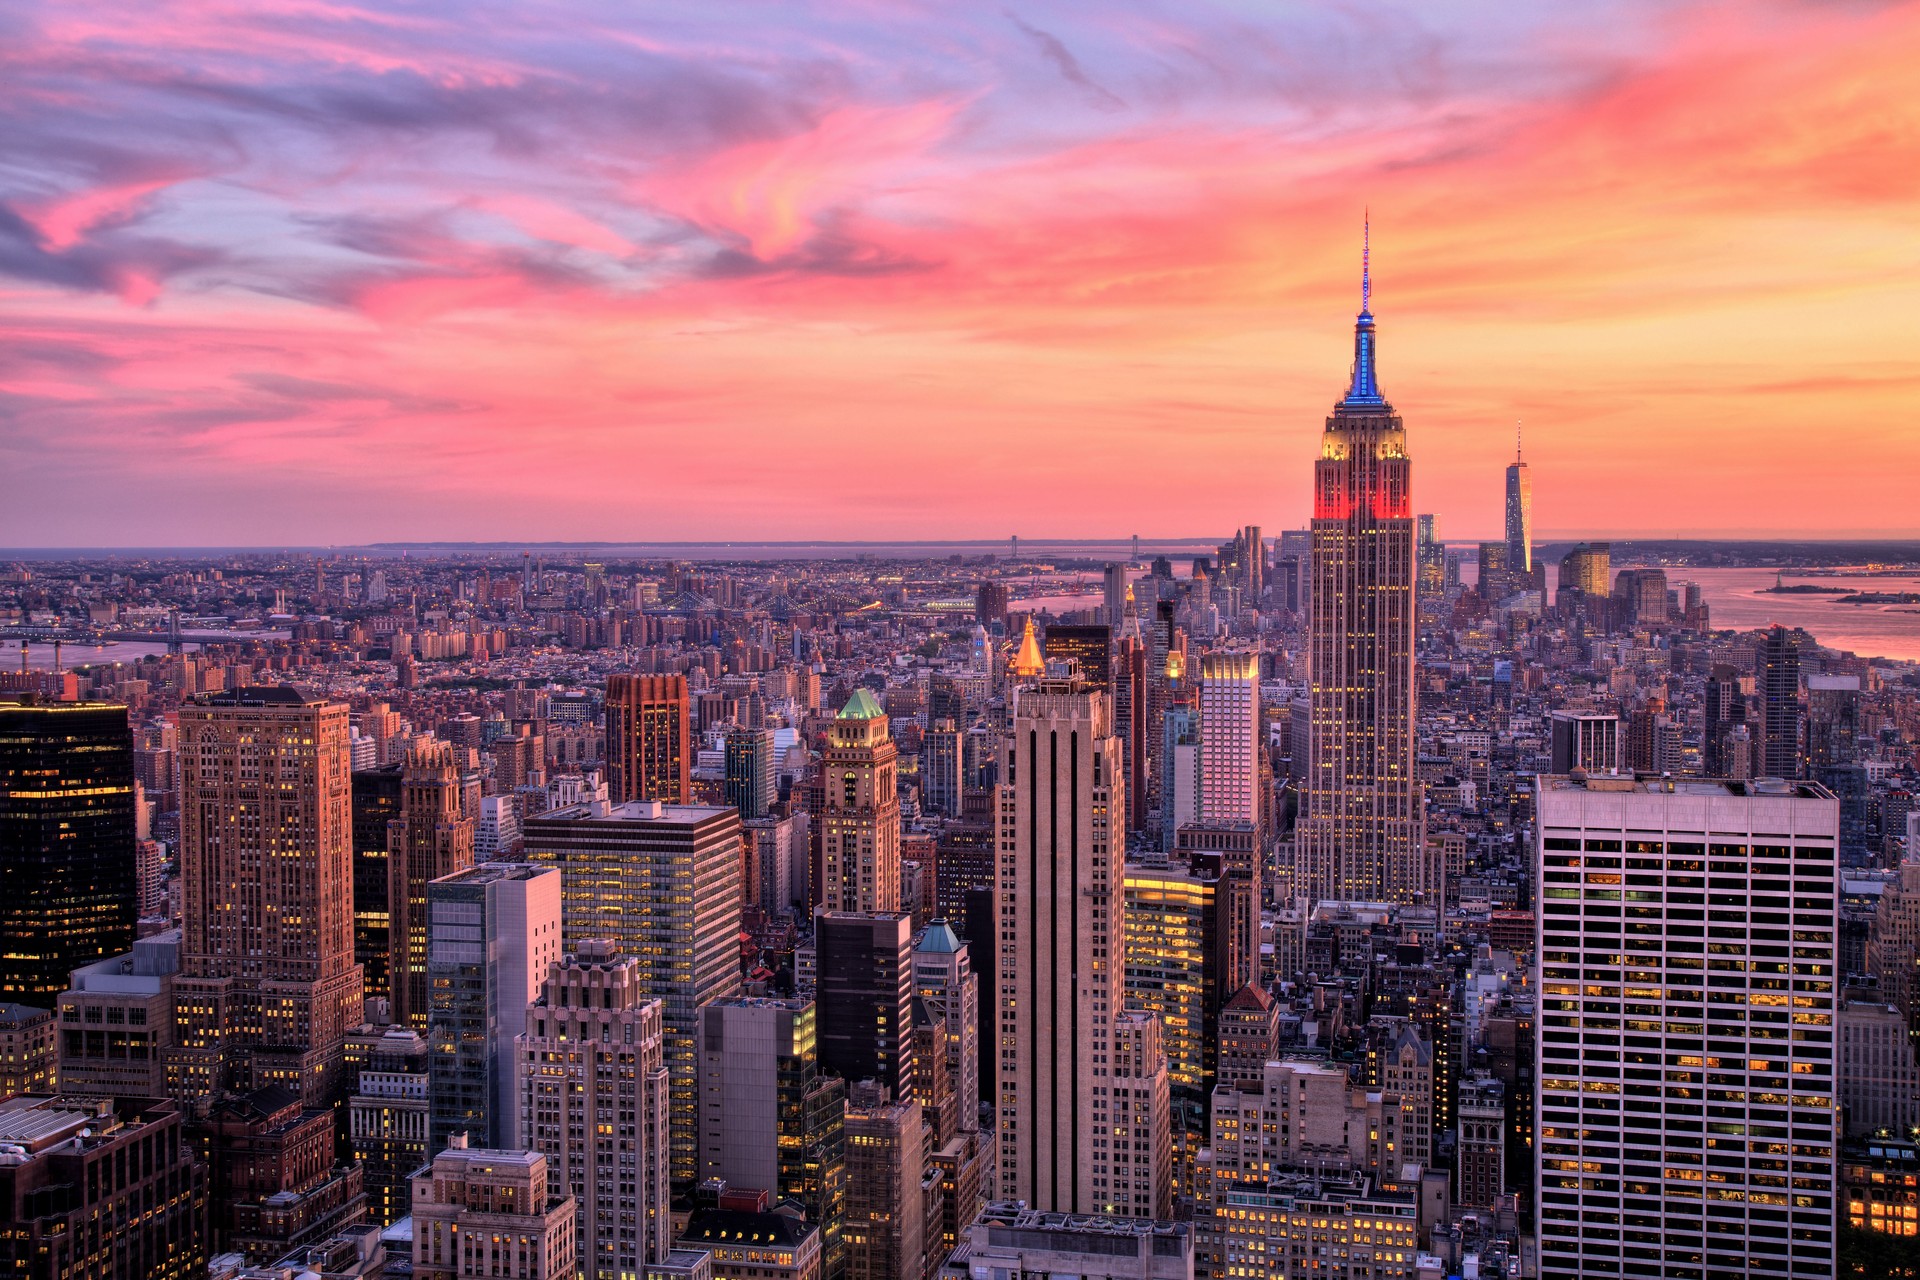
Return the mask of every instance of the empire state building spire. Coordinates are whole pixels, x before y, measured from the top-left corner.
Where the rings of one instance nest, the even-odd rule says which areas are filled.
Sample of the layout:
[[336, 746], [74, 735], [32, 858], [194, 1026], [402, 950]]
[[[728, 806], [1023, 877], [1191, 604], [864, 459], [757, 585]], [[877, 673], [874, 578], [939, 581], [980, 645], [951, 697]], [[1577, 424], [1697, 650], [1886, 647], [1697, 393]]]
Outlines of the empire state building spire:
[[1376, 373], [1376, 340], [1374, 319], [1370, 310], [1370, 217], [1363, 227], [1362, 306], [1355, 324], [1354, 354], [1348, 393], [1340, 406], [1370, 409], [1387, 407], [1387, 402], [1379, 389]]
[[1410, 493], [1411, 468], [1403, 423], [1378, 388], [1369, 237], [1363, 242], [1362, 305], [1356, 324], [1350, 387], [1327, 419], [1315, 475], [1309, 651], [1310, 705], [1308, 759], [1293, 893], [1320, 898], [1409, 901], [1430, 889], [1418, 788], [1414, 781], [1415, 534]]

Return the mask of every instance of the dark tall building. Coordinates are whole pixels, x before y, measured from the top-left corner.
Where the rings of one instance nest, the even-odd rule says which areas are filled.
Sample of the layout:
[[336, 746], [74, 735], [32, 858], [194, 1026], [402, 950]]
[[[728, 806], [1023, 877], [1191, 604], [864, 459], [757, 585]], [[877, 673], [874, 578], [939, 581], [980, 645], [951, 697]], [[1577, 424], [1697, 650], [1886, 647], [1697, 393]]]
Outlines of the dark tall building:
[[1729, 776], [1730, 763], [1726, 749], [1727, 736], [1736, 725], [1745, 725], [1747, 713], [1746, 700], [1739, 684], [1739, 674], [1734, 667], [1716, 663], [1705, 683], [1702, 744], [1703, 774], [1709, 778], [1725, 778]]
[[606, 701], [606, 753], [610, 794], [614, 803], [655, 800], [670, 804], [687, 804], [691, 797], [690, 707], [688, 685], [684, 675], [610, 675]]
[[68, 985], [71, 970], [131, 949], [137, 915], [135, 788], [132, 738], [125, 706], [69, 703], [36, 705], [0, 704], [0, 876], [7, 888], [0, 905], [0, 1000], [51, 1008]]
[[985, 624], [1005, 621], [1008, 612], [1009, 592], [1005, 584], [994, 579], [980, 582], [976, 594], [975, 613], [976, 621]]
[[19, 1153], [0, 1163], [0, 1273], [23, 1280], [93, 1277], [181, 1280], [206, 1274], [207, 1170], [183, 1136], [180, 1111], [172, 1102], [141, 1098], [83, 1099], [24, 1097], [0, 1104], [0, 1141]]
[[401, 814], [389, 823], [389, 964], [393, 1022], [422, 1032], [428, 1024], [428, 884], [473, 866], [475, 822], [462, 814], [461, 775], [452, 745], [436, 742], [414, 748], [405, 760]]
[[912, 1097], [915, 1070], [912, 1019], [912, 920], [904, 913], [866, 913], [823, 911], [815, 915], [818, 974], [816, 994], [819, 1062], [822, 1071], [853, 1083], [873, 1078], [886, 1086], [894, 1098]]
[[400, 816], [403, 796], [402, 778], [404, 764], [395, 763], [351, 774], [354, 941], [354, 957], [364, 970], [366, 997], [370, 999], [390, 997], [389, 968], [390, 931], [388, 822]]
[[1414, 766], [1415, 535], [1405, 428], [1377, 384], [1374, 320], [1368, 309], [1370, 284], [1363, 265], [1363, 307], [1356, 321], [1350, 388], [1327, 419], [1315, 476], [1309, 645], [1310, 701], [1308, 771], [1302, 799], [1297, 884], [1313, 898], [1406, 901], [1430, 888]]
[[1755, 775], [1788, 779], [1801, 777], [1801, 716], [1799, 698], [1799, 645], [1794, 635], [1783, 626], [1775, 625], [1769, 630], [1756, 656], [1756, 685], [1761, 703], [1761, 729]]
[[775, 788], [774, 733], [769, 729], [736, 729], [727, 734], [725, 749], [725, 797], [738, 811], [744, 821], [766, 818], [773, 803]]
[[1070, 660], [1075, 663], [1079, 679], [1112, 695], [1113, 688], [1112, 640], [1114, 627], [1103, 624], [1084, 625], [1056, 624], [1048, 627], [1045, 634], [1044, 649], [1047, 660], [1053, 662]]

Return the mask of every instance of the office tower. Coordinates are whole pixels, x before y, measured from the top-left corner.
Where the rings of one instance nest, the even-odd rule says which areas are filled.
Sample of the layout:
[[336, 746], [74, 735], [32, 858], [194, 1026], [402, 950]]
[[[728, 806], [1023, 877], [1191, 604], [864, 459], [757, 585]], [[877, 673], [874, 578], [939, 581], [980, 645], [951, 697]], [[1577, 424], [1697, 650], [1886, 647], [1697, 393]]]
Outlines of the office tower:
[[1108, 696], [1066, 681], [1040, 680], [1019, 693], [997, 793], [1000, 859], [996, 891], [1001, 936], [1008, 953], [998, 972], [997, 1017], [1000, 1190], [1037, 1208], [1084, 1213], [1117, 1211], [1113, 1148], [1096, 1144], [1096, 1133], [1109, 1127], [1118, 1089], [1113, 1064], [1117, 1020], [1123, 1009], [1125, 796], [1119, 740], [1112, 736]]
[[1867, 949], [1867, 967], [1887, 1000], [1899, 1008], [1911, 1027], [1920, 1035], [1920, 852], [1910, 852], [1897, 867], [1895, 878], [1883, 888], [1870, 928]]
[[1477, 592], [1486, 603], [1495, 604], [1504, 600], [1519, 588], [1507, 565], [1507, 548], [1505, 542], [1483, 542], [1478, 545], [1477, 562]]
[[845, 1081], [821, 1073], [818, 1058], [815, 1005], [811, 1000], [727, 996], [699, 1008], [698, 1137], [700, 1179], [722, 1178], [730, 1188], [764, 1192], [774, 1201], [792, 1197], [804, 1206], [808, 1220], [820, 1227], [827, 1275], [841, 1274], [846, 1261], [842, 1224], [846, 1197], [844, 1120], [847, 1094]]
[[913, 1099], [893, 1100], [885, 1086], [871, 1080], [852, 1085], [845, 1117], [847, 1191], [844, 1230], [850, 1280], [920, 1280], [927, 1265], [923, 1181], [926, 1165], [921, 1105]]
[[475, 825], [474, 862], [513, 860], [519, 856], [521, 842], [519, 814], [515, 804], [515, 797], [507, 795], [494, 795], [481, 798], [479, 817]]
[[1859, 675], [1807, 675], [1807, 704], [1804, 754], [1807, 776], [1824, 781], [1828, 772], [1854, 763], [1857, 758], [1860, 727], [1861, 682]]
[[388, 824], [389, 969], [392, 1022], [422, 1031], [427, 1023], [427, 886], [474, 865], [474, 821], [461, 812], [461, 773], [452, 744], [427, 740], [409, 751], [403, 766], [401, 814]]
[[1165, 804], [1165, 797], [1160, 793], [1165, 765], [1160, 759], [1161, 746], [1167, 741], [1165, 719], [1173, 701], [1176, 679], [1171, 673], [1177, 642], [1174, 600], [1157, 598], [1153, 603], [1145, 637], [1147, 676], [1147, 719], [1144, 736], [1150, 762], [1146, 773], [1149, 790], [1148, 809]]
[[351, 795], [347, 750], [348, 707], [284, 686], [260, 686], [215, 694], [181, 708], [179, 722], [183, 774], [180, 857], [184, 928], [176, 995], [176, 1043], [168, 1054], [169, 1091], [176, 1097], [194, 1097], [230, 1088], [247, 1093], [275, 1083], [287, 1085], [309, 1107], [332, 1106], [341, 1096], [344, 1040], [362, 1017], [362, 972], [353, 958]]
[[1114, 1017], [1110, 1082], [1106, 1093], [1096, 1097], [1096, 1110], [1102, 1096], [1110, 1103], [1107, 1115], [1111, 1137], [1096, 1136], [1094, 1162], [1105, 1183], [1095, 1191], [1106, 1196], [1104, 1212], [1137, 1218], [1165, 1219], [1172, 1216], [1175, 1188], [1169, 1068], [1158, 1017], [1131, 1009]]
[[992, 579], [979, 583], [976, 593], [975, 622], [986, 624], [1006, 621], [1009, 601], [1009, 590], [1004, 583]]
[[1444, 543], [1438, 539], [1434, 515], [1422, 514], [1417, 517], [1416, 556], [1416, 584], [1418, 597], [1423, 600], [1438, 600], [1444, 595], [1446, 583], [1446, 552]]
[[1612, 596], [1620, 617], [1628, 624], [1641, 627], [1664, 626], [1669, 620], [1669, 603], [1667, 595], [1667, 582], [1664, 570], [1657, 568], [1632, 568], [1621, 570], [1615, 577]]
[[1799, 643], [1792, 633], [1778, 624], [1768, 630], [1756, 655], [1756, 685], [1761, 704], [1761, 719], [1755, 771], [1758, 776], [1791, 779], [1802, 777], [1801, 740], [1801, 717], [1799, 699]]
[[1537, 1148], [1541, 1273], [1563, 1276], [1831, 1276], [1835, 1178], [1834, 1045], [1838, 805], [1829, 793], [1813, 784], [1604, 779], [1581, 782], [1548, 777], [1539, 780], [1537, 868], [1542, 889]]
[[429, 1077], [426, 1041], [417, 1033], [403, 1026], [389, 1026], [373, 1047], [359, 1073], [358, 1087], [348, 1102], [348, 1130], [353, 1152], [363, 1167], [367, 1217], [383, 1227], [410, 1213], [409, 1177], [429, 1159]]
[[412, 1176], [412, 1276], [417, 1280], [574, 1280], [577, 1275], [576, 1203], [569, 1197], [552, 1197], [546, 1157], [533, 1151], [471, 1148], [462, 1139]]
[[1621, 767], [1620, 723], [1617, 716], [1610, 714], [1556, 711], [1550, 717], [1550, 772], [1565, 775], [1577, 769], [1590, 773], [1617, 773]]
[[1740, 675], [1734, 667], [1715, 663], [1705, 684], [1702, 735], [1703, 772], [1708, 778], [1749, 777], [1751, 772], [1736, 774], [1732, 770], [1727, 751], [1728, 738], [1736, 727], [1744, 727], [1747, 715], [1746, 698], [1740, 686]]
[[743, 838], [751, 843], [751, 855], [757, 870], [758, 906], [770, 916], [799, 913], [807, 899], [803, 881], [796, 879], [795, 846], [795, 818], [791, 816], [761, 818], [743, 822]]
[[896, 777], [897, 751], [888, 729], [888, 719], [869, 690], [857, 688], [829, 727], [822, 767], [825, 783], [825, 811], [818, 816], [823, 826], [821, 903], [828, 911], [896, 911], [901, 907], [899, 872], [901, 819]]
[[695, 1182], [697, 1114], [695, 1031], [699, 1006], [740, 991], [741, 877], [741, 822], [735, 809], [637, 802], [623, 805], [585, 804], [554, 810], [527, 820], [524, 844], [529, 861], [560, 868], [565, 873], [564, 944], [575, 951], [586, 939], [608, 938], [620, 953], [639, 959], [645, 995], [662, 1001], [666, 1055], [671, 1078], [669, 1127], [672, 1137], [672, 1178], [686, 1188]]
[[174, 976], [179, 969], [181, 930], [175, 929], [135, 941], [130, 952], [76, 969], [59, 1001], [58, 1080], [60, 1091], [70, 1097], [159, 1097], [167, 1095], [166, 1059], [175, 1037]]
[[1078, 625], [1060, 623], [1048, 627], [1045, 642], [1045, 658], [1050, 663], [1071, 662], [1078, 679], [1109, 694], [1113, 694], [1113, 678], [1112, 641], [1117, 626], [1105, 624]]
[[135, 933], [137, 885], [135, 871], [135, 786], [132, 737], [125, 706], [66, 703], [31, 705], [0, 703], [0, 877], [8, 886], [0, 904], [0, 999], [51, 1009], [74, 969], [128, 950]]
[[923, 741], [920, 771], [922, 808], [928, 812], [948, 816], [959, 816], [962, 798], [963, 736], [953, 719], [933, 720]]
[[53, 1092], [59, 1060], [53, 1010], [0, 1001], [0, 1101], [27, 1093], [48, 1094]]
[[1456, 1203], [1491, 1210], [1505, 1191], [1504, 1085], [1492, 1076], [1476, 1076], [1462, 1083], [1458, 1106]]
[[1128, 565], [1109, 562], [1103, 570], [1103, 594], [1104, 616], [1101, 620], [1111, 629], [1117, 629], [1124, 615], [1129, 585]]
[[1226, 1001], [1219, 1015], [1216, 1075], [1217, 1085], [1258, 1092], [1263, 1085], [1265, 1064], [1278, 1058], [1280, 1038], [1280, 1007], [1267, 992], [1257, 985], [1244, 985]]
[[743, 820], [763, 819], [767, 816], [775, 796], [774, 735], [772, 729], [734, 729], [727, 734], [725, 745], [725, 799], [738, 810]]
[[1402, 1099], [1405, 1118], [1401, 1130], [1401, 1157], [1431, 1164], [1433, 1160], [1436, 1067], [1434, 1050], [1410, 1024], [1402, 1024], [1391, 1045], [1378, 1061], [1379, 1085], [1384, 1092]]
[[1257, 525], [1248, 525], [1242, 531], [1241, 536], [1244, 546], [1242, 569], [1242, 587], [1246, 600], [1251, 604], [1256, 604], [1262, 599], [1266, 585], [1266, 550], [1261, 527]]
[[916, 942], [911, 958], [915, 995], [940, 1028], [946, 1070], [953, 1091], [957, 1128], [964, 1133], [978, 1130], [980, 1093], [979, 1066], [979, 976], [972, 971], [970, 947], [945, 919], [935, 919]]
[[1170, 851], [1176, 846], [1178, 829], [1200, 820], [1201, 804], [1202, 727], [1197, 707], [1177, 704], [1167, 707], [1162, 721], [1164, 737], [1159, 753], [1161, 766], [1158, 792], [1161, 809], [1161, 848]]
[[1870, 990], [1846, 992], [1837, 1017], [1838, 1064], [1836, 1073], [1845, 1130], [1848, 1135], [1908, 1135], [1920, 1125], [1920, 1070], [1916, 1069], [1915, 1047], [1907, 1022], [1899, 1008]]
[[1072, 1218], [1004, 1201], [989, 1206], [967, 1230], [968, 1261], [989, 1276], [1098, 1276], [1106, 1280], [1193, 1280], [1193, 1228], [1186, 1222], [1129, 1222], [1103, 1218]]
[[1560, 561], [1556, 586], [1563, 590], [1576, 590], [1591, 598], [1604, 598], [1609, 595], [1611, 582], [1610, 542], [1576, 543]]
[[351, 802], [352, 899], [355, 961], [362, 966], [364, 998], [391, 1000], [390, 961], [391, 952], [390, 861], [388, 846], [388, 824], [401, 815], [404, 793], [404, 762], [396, 762], [352, 771], [350, 778]]
[[1128, 863], [1125, 871], [1124, 990], [1127, 1007], [1151, 1014], [1160, 1024], [1161, 1045], [1168, 1064], [1174, 1140], [1178, 1149], [1179, 1187], [1191, 1188], [1197, 1151], [1206, 1145], [1205, 1104], [1215, 1081], [1218, 1044], [1218, 1025], [1227, 961], [1220, 897], [1221, 883], [1178, 866]]
[[364, 1220], [363, 1167], [352, 1159], [335, 1164], [337, 1116], [330, 1110], [303, 1107], [297, 1093], [282, 1084], [272, 1084], [245, 1094], [228, 1094], [195, 1124], [196, 1139], [207, 1144], [210, 1251], [274, 1257]]
[[1506, 566], [1510, 574], [1524, 582], [1531, 582], [1533, 577], [1532, 502], [1530, 470], [1520, 451], [1519, 437], [1516, 431], [1516, 458], [1506, 469], [1505, 488], [1504, 526], [1506, 549]]
[[913, 964], [911, 918], [903, 913], [856, 913], [824, 911], [815, 914], [815, 942], [818, 970], [816, 993], [818, 1053], [821, 1070], [852, 1082], [874, 1079], [884, 1086], [891, 1097], [904, 1099], [912, 1096], [915, 1072], [912, 1035]]
[[690, 801], [692, 754], [689, 743], [689, 694], [686, 676], [622, 674], [608, 677], [606, 704], [606, 754], [610, 792], [613, 802], [652, 801], [684, 805]]
[[1309, 761], [1296, 843], [1304, 891], [1314, 898], [1406, 901], [1429, 890], [1419, 795], [1414, 780], [1414, 539], [1404, 427], [1376, 383], [1374, 320], [1367, 308], [1370, 287], [1363, 267], [1363, 305], [1357, 321], [1350, 388], [1326, 422], [1322, 455], [1315, 465], [1315, 513], [1312, 525], [1312, 594], [1309, 642], [1311, 697]]
[[513, 1058], [518, 1113], [515, 1144], [546, 1155], [552, 1196], [571, 1196], [578, 1206], [578, 1254], [582, 1279], [623, 1280], [665, 1260], [672, 1244], [667, 1072], [661, 1002], [644, 994], [644, 974], [637, 957], [620, 955], [604, 940], [583, 941], [575, 954], [550, 962], [539, 999], [526, 1012], [526, 1030], [516, 1038]]
[[1251, 823], [1257, 828], [1263, 825], [1259, 768], [1265, 746], [1261, 729], [1258, 655], [1254, 653], [1210, 653], [1202, 656], [1200, 691], [1200, 761], [1199, 822], [1212, 825]]
[[0, 1104], [0, 1143], [12, 1149], [0, 1169], [0, 1272], [17, 1277], [137, 1277], [141, 1280], [190, 1280], [205, 1275], [208, 1251], [204, 1228], [208, 1171], [183, 1133], [181, 1111], [175, 1103], [135, 1097], [107, 1100], [23, 1096]]
[[517, 1106], [512, 1057], [516, 1038], [525, 1030], [526, 1013], [550, 964], [562, 954], [563, 894], [572, 888], [553, 867], [489, 862], [428, 885], [428, 972], [431, 995], [428, 1016], [430, 1151], [440, 1152], [462, 1133], [467, 1141], [502, 1147], [514, 1144]]

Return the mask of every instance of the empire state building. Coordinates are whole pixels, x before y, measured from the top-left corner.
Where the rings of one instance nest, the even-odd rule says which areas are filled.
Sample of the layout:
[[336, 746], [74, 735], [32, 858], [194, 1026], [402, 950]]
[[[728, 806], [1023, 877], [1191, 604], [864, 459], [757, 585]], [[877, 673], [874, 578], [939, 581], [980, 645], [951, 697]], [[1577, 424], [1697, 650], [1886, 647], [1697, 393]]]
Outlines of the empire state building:
[[1327, 420], [1315, 472], [1314, 514], [1311, 527], [1310, 706], [1308, 767], [1297, 846], [1297, 891], [1318, 898], [1404, 902], [1432, 888], [1424, 846], [1424, 823], [1414, 773], [1415, 526], [1410, 497], [1410, 467], [1402, 421], [1379, 390], [1376, 372], [1376, 332], [1370, 304], [1370, 275], [1363, 255], [1362, 309], [1357, 318], [1350, 386]]

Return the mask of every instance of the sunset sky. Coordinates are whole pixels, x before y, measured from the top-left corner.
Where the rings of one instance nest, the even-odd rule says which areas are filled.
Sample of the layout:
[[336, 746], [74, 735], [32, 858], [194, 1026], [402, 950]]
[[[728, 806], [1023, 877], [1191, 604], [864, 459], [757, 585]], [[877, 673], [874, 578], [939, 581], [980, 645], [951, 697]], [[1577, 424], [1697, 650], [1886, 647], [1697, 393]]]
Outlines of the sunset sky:
[[1524, 419], [1541, 536], [1920, 534], [1920, 5], [1562, 0], [1547, 4], [1019, 3], [435, 3], [367, 7], [316, 0], [28, 3], [0, 6], [0, 545], [276, 545], [418, 540], [1186, 536], [1304, 524], [1318, 432], [1348, 373], [1363, 211], [1371, 209], [1382, 385], [1409, 427], [1416, 502], [1453, 539], [1493, 533], [1516, 419]]

